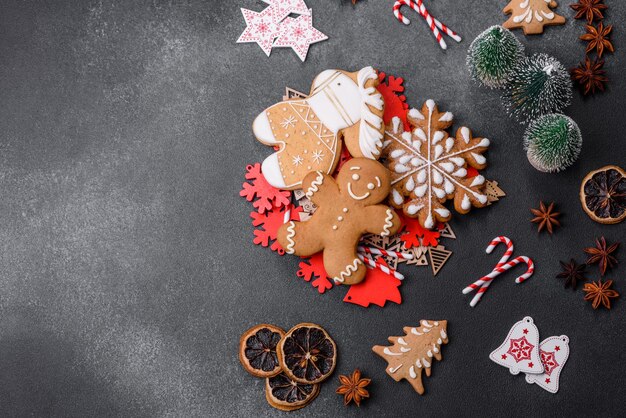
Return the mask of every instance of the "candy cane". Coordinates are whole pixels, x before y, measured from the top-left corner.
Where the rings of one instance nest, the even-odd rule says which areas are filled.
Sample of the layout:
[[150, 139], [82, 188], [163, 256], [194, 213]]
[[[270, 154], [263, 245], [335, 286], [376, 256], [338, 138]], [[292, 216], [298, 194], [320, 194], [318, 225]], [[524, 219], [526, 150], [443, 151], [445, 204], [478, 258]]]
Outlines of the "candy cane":
[[398, 20], [406, 25], [410, 24], [410, 20], [403, 15], [400, 10], [403, 5], [410, 7], [423, 17], [426, 21], [442, 49], [446, 49], [447, 45], [443, 39], [441, 34], [437, 28], [441, 29], [445, 34], [449, 36], [457, 42], [461, 42], [461, 37], [456, 33], [438, 20], [430, 15], [430, 14], [423, 4], [421, 0], [398, 0], [394, 3], [393, 10], [394, 14]]
[[366, 254], [370, 256], [373, 255], [381, 255], [383, 256], [403, 259], [413, 259], [413, 254], [409, 253], [396, 252], [396, 251], [380, 249], [373, 247], [369, 247], [359, 246], [358, 251]]
[[357, 254], [361, 261], [373, 268], [377, 268], [383, 272], [394, 277], [399, 280], [403, 280], [404, 276], [400, 273], [395, 270], [390, 268], [384, 264], [380, 263], [369, 257], [360, 253]]
[[527, 264], [527, 271], [523, 274], [515, 279], [515, 283], [522, 283], [534, 273], [534, 264], [531, 259], [525, 256], [517, 256], [513, 261], [508, 261], [513, 252], [514, 246], [508, 237], [500, 236], [491, 241], [490, 245], [486, 248], [486, 253], [491, 253], [498, 243], [503, 243], [507, 245], [507, 249], [500, 260], [491, 272], [487, 275], [482, 277], [462, 290], [463, 295], [472, 291], [478, 289], [476, 294], [470, 303], [470, 306], [473, 307], [478, 303], [490, 285], [494, 278], [518, 264], [523, 263]]

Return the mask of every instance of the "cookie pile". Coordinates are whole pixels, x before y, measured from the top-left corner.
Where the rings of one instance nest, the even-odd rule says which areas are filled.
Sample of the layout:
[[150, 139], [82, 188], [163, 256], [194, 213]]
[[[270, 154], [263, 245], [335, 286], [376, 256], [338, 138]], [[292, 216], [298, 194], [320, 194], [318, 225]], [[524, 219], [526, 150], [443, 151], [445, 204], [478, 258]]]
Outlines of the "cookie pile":
[[320, 390], [320, 383], [327, 379], [334, 370], [337, 358], [337, 349], [334, 341], [321, 326], [310, 323], [301, 323], [286, 332], [277, 326], [266, 324], [259, 324], [246, 331], [240, 339], [239, 358], [244, 369], [252, 375], [259, 378], [265, 378], [265, 394], [268, 403], [275, 408], [285, 411], [293, 411], [304, 407], [316, 398]]

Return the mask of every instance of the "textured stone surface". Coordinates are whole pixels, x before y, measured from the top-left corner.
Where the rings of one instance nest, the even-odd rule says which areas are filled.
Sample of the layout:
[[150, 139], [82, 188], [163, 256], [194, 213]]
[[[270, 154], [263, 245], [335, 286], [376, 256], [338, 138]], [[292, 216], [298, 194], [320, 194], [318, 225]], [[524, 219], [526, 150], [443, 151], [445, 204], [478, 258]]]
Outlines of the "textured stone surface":
[[[1, 415], [93, 416], [277, 416], [264, 400], [263, 382], [245, 374], [235, 355], [240, 334], [251, 325], [267, 321], [288, 328], [301, 320], [322, 324], [337, 341], [340, 352], [337, 373], [347, 373], [358, 367], [373, 380], [372, 397], [359, 409], [345, 409], [335, 390], [337, 372], [314, 403], [294, 416], [364, 416], [491, 416], [620, 415], [617, 407], [625, 396], [623, 354], [625, 309], [618, 300], [610, 312], [594, 312], [582, 299], [584, 293], [565, 290], [554, 276], [559, 270], [558, 260], [584, 260], [582, 249], [603, 233], [610, 242], [624, 237], [624, 226], [599, 226], [585, 216], [578, 202], [579, 182], [588, 171], [609, 163], [626, 165], [622, 100], [626, 92], [621, 29], [616, 26], [617, 53], [606, 57], [611, 84], [607, 93], [585, 101], [577, 92], [567, 113], [579, 123], [584, 139], [581, 161], [559, 175], [540, 174], [527, 163], [521, 141], [524, 128], [504, 115], [497, 93], [471, 84], [464, 63], [468, 43], [487, 26], [507, 20], [501, 11], [506, 1], [428, 1], [430, 11], [465, 37], [442, 52], [422, 20], [409, 10], [405, 11], [414, 22], [407, 28], [392, 17], [391, 1], [363, 0], [354, 7], [346, 0], [306, 0], [314, 13], [314, 24], [331, 39], [312, 46], [305, 64], [289, 49], [276, 49], [268, 59], [255, 44], [234, 44], [245, 25], [239, 7], [262, 10], [261, 1], [64, 1], [3, 0], [0, 5], [0, 404]], [[257, 112], [281, 99], [285, 85], [307, 91], [314, 76], [325, 68], [357, 69], [369, 64], [406, 79], [407, 98], [414, 107], [431, 97], [473, 131], [492, 140], [486, 177], [496, 179], [509, 196], [492, 206], [452, 221], [458, 240], [445, 243], [455, 253], [435, 279], [427, 268], [405, 268], [404, 305], [365, 309], [342, 302], [345, 289], [335, 289], [322, 296], [295, 275], [298, 259], [278, 256], [251, 244], [250, 205], [238, 196], [246, 164], [262, 160], [271, 150], [253, 140], [250, 125]], [[571, 355], [561, 377], [561, 391], [554, 396], [493, 364], [487, 356], [502, 341], [511, 325], [526, 315], [533, 316], [543, 338], [566, 333], [570, 339]], [[370, 349], [423, 318], [448, 319], [450, 342], [420, 398], [406, 383], [395, 383], [384, 372], [385, 365]], [[472, 310], [460, 289], [494, 267], [501, 250], [487, 257], [483, 252], [490, 239], [503, 233], [514, 240], [517, 252], [534, 258], [537, 274], [522, 286], [514, 285], [513, 274], [498, 278], [480, 304]], [[518, 31], [529, 52], [548, 52], [570, 67], [584, 58], [584, 46], [577, 38], [585, 28], [563, 1], [558, 10], [569, 19], [565, 26], [546, 28], [544, 35], [526, 38]], [[529, 210], [541, 199], [558, 201], [564, 226], [553, 237], [537, 234]], [[616, 23], [626, 8], [621, 2], [611, 2], [607, 23]], [[626, 295], [623, 266], [606, 276], [616, 280], [616, 289]], [[598, 279], [596, 266], [588, 276]]]

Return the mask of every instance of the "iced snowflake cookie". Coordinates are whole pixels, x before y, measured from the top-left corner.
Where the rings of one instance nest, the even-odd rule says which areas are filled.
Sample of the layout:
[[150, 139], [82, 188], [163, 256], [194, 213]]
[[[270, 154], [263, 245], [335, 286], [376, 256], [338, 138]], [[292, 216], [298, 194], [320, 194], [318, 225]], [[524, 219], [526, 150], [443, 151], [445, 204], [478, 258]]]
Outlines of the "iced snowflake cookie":
[[269, 107], [256, 117], [253, 123], [253, 131], [256, 138], [265, 145], [280, 147], [278, 151], [266, 158], [262, 164], [262, 173], [271, 185], [280, 189], [296, 189], [301, 187], [303, 178], [311, 171], [319, 171], [329, 175], [335, 168], [339, 159], [343, 139], [352, 156], [379, 159], [384, 127], [382, 118], [384, 110], [384, 100], [376, 88], [379, 83], [377, 72], [371, 67], [367, 67], [352, 73], [339, 70], [326, 70], [319, 74], [313, 82], [311, 92], [307, 98], [286, 100]]
[[307, 256], [323, 251], [323, 261], [327, 274], [338, 284], [355, 284], [362, 281], [366, 273], [366, 267], [357, 254], [357, 246], [362, 235], [372, 233], [384, 236], [394, 235], [400, 228], [399, 216], [389, 206], [378, 204], [387, 198], [390, 188], [390, 173], [380, 162], [365, 158], [353, 158], [342, 166], [336, 179], [320, 171], [309, 173], [302, 182], [305, 195], [318, 207], [309, 220], [301, 222], [291, 221], [281, 226], [278, 232], [278, 241], [287, 254]]
[[486, 165], [486, 158], [482, 155], [487, 149], [490, 143], [487, 138], [475, 138], [468, 127], [462, 127], [457, 130], [455, 139], [445, 131], [452, 125], [453, 115], [449, 112], [441, 113], [433, 100], [428, 100], [423, 106], [421, 110], [411, 109], [408, 115], [408, 120], [413, 132], [405, 132], [399, 119], [395, 117], [386, 129], [383, 147], [384, 162], [391, 172], [391, 194], [389, 200], [394, 207], [401, 208], [407, 216], [417, 218], [422, 226], [429, 229], [434, 228], [438, 222], [447, 222], [451, 217], [451, 212], [442, 204], [453, 198], [456, 211], [463, 214], [467, 213], [473, 207], [484, 207], [488, 202], [484, 190], [485, 180], [483, 176], [467, 177], [467, 165], [482, 170]]
[[558, 6], [557, 2], [552, 0], [513, 0], [503, 9], [504, 13], [512, 15], [502, 26], [508, 29], [522, 28], [525, 35], [536, 34], [540, 34], [544, 31], [544, 26], [556, 25], [560, 25], [564, 24], [566, 20], [564, 17], [557, 14], [552, 10]]

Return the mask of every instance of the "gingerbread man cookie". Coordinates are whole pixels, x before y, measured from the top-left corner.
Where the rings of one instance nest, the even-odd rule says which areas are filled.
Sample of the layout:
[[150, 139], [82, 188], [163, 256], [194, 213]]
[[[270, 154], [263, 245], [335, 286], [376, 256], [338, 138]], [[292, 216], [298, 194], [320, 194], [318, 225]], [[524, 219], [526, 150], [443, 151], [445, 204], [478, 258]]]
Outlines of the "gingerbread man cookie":
[[536, 34], [540, 34], [544, 31], [544, 26], [555, 25], [561, 25], [565, 23], [566, 19], [551, 10], [557, 7], [557, 2], [552, 0], [513, 0], [504, 8], [503, 13], [512, 15], [502, 26], [508, 29], [522, 28], [525, 35]]
[[253, 124], [254, 135], [261, 143], [279, 148], [279, 150], [266, 158], [262, 164], [262, 173], [270, 184], [276, 188], [289, 190], [301, 188], [303, 179], [310, 171], [320, 171], [326, 174], [332, 173], [338, 163], [343, 139], [352, 156], [377, 159], [382, 148], [384, 100], [376, 88], [379, 82], [377, 72], [371, 67], [367, 67], [357, 72], [351, 73], [339, 70], [325, 70], [314, 79], [310, 95], [306, 98], [286, 100], [269, 107], [256, 117]]
[[363, 158], [354, 158], [345, 163], [340, 170], [336, 180], [321, 171], [311, 172], [304, 179], [302, 184], [308, 198], [316, 205], [317, 209], [309, 220], [301, 222], [292, 221], [282, 226], [278, 232], [278, 241], [288, 254], [307, 256], [323, 251], [324, 266], [328, 274], [338, 284], [355, 284], [363, 280], [366, 273], [366, 267], [357, 255], [357, 247], [362, 234], [371, 233], [386, 236], [395, 234], [400, 229], [400, 220], [394, 210], [379, 203], [385, 200], [390, 190], [390, 173], [383, 165], [374, 160]]

